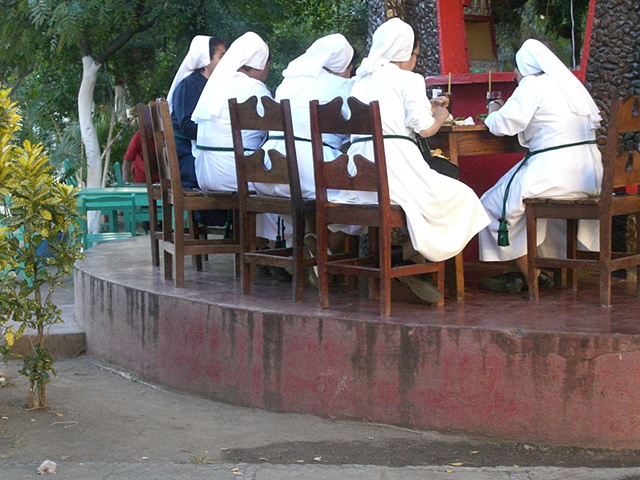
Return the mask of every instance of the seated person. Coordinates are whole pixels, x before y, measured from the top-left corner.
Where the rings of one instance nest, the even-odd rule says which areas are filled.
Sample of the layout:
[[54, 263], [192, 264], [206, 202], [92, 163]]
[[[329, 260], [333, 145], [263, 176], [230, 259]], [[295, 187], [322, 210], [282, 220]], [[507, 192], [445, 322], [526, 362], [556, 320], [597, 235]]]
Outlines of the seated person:
[[[600, 120], [599, 110], [584, 86], [562, 62], [538, 40], [528, 39], [515, 55], [515, 72], [518, 85], [513, 94], [501, 108], [501, 102], [490, 103], [485, 124], [494, 135], [517, 135], [521, 144], [530, 150], [526, 157], [511, 169], [490, 189], [480, 198], [491, 219], [491, 224], [479, 234], [480, 261], [511, 261], [516, 270], [495, 277], [481, 279], [481, 285], [491, 290], [518, 293], [525, 287], [527, 275], [527, 241], [524, 199], [539, 196], [550, 197], [577, 198], [600, 193], [602, 174], [601, 154], [594, 140]], [[540, 219], [538, 223], [538, 245], [559, 258], [565, 253], [563, 225], [560, 221]], [[578, 238], [583, 247], [593, 250], [599, 249], [597, 221], [580, 221]], [[553, 285], [553, 281], [545, 272], [540, 272], [538, 278], [540, 287], [547, 288]]]
[[183, 186], [187, 188], [197, 187], [193, 153], [197, 136], [197, 124], [191, 120], [192, 114], [211, 74], [226, 51], [224, 43], [216, 37], [196, 36], [192, 41], [189, 51], [175, 76], [167, 97], [170, 109]]
[[[146, 183], [146, 176], [143, 156], [141, 139], [139, 130], [137, 130], [131, 138], [123, 158], [122, 168], [122, 180], [126, 183]], [[149, 147], [153, 147], [153, 152], [156, 149], [151, 141]]]
[[[191, 117], [209, 77], [226, 51], [226, 47], [220, 38], [198, 35], [192, 41], [189, 50], [174, 78], [169, 92], [167, 96], [170, 109], [177, 153], [180, 166], [180, 174], [183, 187], [188, 188], [194, 188], [198, 187], [195, 171], [195, 144], [197, 136], [197, 124], [192, 121]], [[220, 226], [225, 225], [231, 215], [225, 210], [196, 211], [196, 219], [199, 223], [212, 226]]]
[[[253, 96], [261, 97], [272, 96], [264, 83], [269, 71], [269, 49], [265, 42], [255, 33], [249, 31], [233, 42], [210, 77], [191, 117], [198, 125], [195, 166], [196, 176], [200, 188], [204, 190], [227, 191], [237, 191], [237, 179], [228, 101], [229, 98], [237, 98], [240, 103]], [[243, 133], [245, 144], [248, 148], [258, 149], [264, 142], [268, 132], [252, 131]]]
[[[312, 150], [310, 140], [310, 125], [309, 102], [314, 99], [327, 103], [337, 97], [343, 97], [347, 113], [346, 100], [349, 96], [351, 85], [350, 77], [354, 61], [354, 49], [342, 34], [332, 34], [316, 40], [304, 54], [291, 61], [283, 73], [284, 79], [276, 91], [276, 101], [290, 99], [293, 126], [301, 189], [303, 198], [315, 198], [315, 186]], [[349, 140], [348, 136], [336, 135], [324, 135], [325, 157], [329, 159], [335, 158], [340, 154], [340, 150]], [[255, 184], [256, 192], [265, 195], [290, 197], [290, 189], [288, 184]], [[263, 224], [263, 230], [259, 236], [276, 240], [278, 223], [276, 215], [268, 215]], [[284, 137], [278, 132], [271, 135], [262, 148], [266, 151], [273, 149], [285, 153]], [[292, 236], [291, 218], [280, 218], [284, 223], [285, 240]], [[335, 239], [333, 252], [344, 239]], [[314, 230], [316, 225], [311, 225], [309, 229]], [[267, 155], [264, 162], [270, 163]]]
[[[403, 245], [403, 258], [414, 262], [443, 261], [460, 253], [470, 240], [489, 223], [489, 219], [475, 193], [466, 185], [452, 178], [440, 174], [429, 167], [415, 141], [415, 133], [427, 138], [436, 133], [450, 114], [442, 105], [442, 99], [435, 99], [433, 105], [427, 97], [424, 78], [412, 71], [415, 67], [420, 46], [412, 27], [398, 18], [393, 18], [382, 24], [374, 33], [369, 54], [357, 70], [351, 94], [362, 102], [379, 101], [387, 163], [390, 199], [402, 207], [406, 215], [410, 240]], [[443, 293], [421, 276], [399, 277], [420, 298], [430, 303], [436, 303]], [[372, 142], [353, 138], [348, 153], [351, 159], [358, 154], [370, 159], [374, 157]], [[375, 192], [341, 192], [342, 202], [373, 203], [377, 200]]]

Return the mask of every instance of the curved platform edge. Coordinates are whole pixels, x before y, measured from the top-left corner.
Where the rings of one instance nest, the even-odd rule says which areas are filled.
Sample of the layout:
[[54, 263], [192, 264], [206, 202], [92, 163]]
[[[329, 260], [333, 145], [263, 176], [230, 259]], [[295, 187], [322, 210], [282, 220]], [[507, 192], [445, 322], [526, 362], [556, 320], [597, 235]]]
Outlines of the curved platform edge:
[[548, 332], [466, 326], [454, 315], [449, 325], [353, 320], [311, 313], [287, 312], [288, 295], [281, 300], [283, 312], [264, 311], [247, 305], [198, 300], [179, 293], [185, 289], [143, 289], [104, 278], [87, 265], [80, 264], [75, 271], [76, 316], [86, 331], [87, 354], [167, 388], [233, 404], [284, 412], [306, 413], [326, 417], [349, 418], [413, 428], [496, 436], [507, 439], [597, 448], [640, 449], [640, 335]]

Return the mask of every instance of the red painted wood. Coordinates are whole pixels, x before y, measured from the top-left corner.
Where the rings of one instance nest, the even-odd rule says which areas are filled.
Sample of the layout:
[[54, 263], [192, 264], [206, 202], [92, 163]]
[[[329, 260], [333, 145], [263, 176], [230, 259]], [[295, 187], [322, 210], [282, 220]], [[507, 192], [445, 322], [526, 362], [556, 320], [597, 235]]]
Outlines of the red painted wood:
[[584, 83], [586, 76], [586, 70], [588, 63], [588, 59], [589, 55], [592, 31], [595, 12], [595, 4], [596, 0], [590, 0], [587, 18], [582, 51], [581, 57], [580, 70], [579, 68], [578, 78]]
[[468, 63], [467, 40], [464, 22], [463, 5], [462, 0], [438, 0], [437, 5], [437, 10], [439, 30], [440, 56], [440, 63], [441, 71], [444, 75], [450, 73], [454, 74], [468, 72]]

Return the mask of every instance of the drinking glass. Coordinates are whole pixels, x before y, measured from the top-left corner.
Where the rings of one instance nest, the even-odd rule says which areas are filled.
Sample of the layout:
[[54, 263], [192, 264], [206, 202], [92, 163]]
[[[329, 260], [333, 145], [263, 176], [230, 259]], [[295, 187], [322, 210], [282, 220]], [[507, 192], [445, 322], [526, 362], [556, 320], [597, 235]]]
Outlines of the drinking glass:
[[488, 91], [486, 94], [486, 105], [488, 106], [490, 102], [494, 101], [495, 100], [501, 100], [502, 98], [501, 91]]
[[444, 106], [448, 109], [451, 114], [452, 110], [452, 93], [450, 92], [444, 92], [440, 95], [445, 98]]

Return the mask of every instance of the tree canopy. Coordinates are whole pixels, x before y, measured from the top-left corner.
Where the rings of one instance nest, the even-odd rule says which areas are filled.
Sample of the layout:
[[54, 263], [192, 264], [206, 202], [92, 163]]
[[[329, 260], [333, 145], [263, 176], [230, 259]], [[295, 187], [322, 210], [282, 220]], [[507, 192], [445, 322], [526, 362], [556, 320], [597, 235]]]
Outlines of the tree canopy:
[[[166, 95], [174, 74], [187, 51], [191, 40], [197, 34], [218, 36], [228, 44], [249, 29], [261, 35], [270, 46], [273, 67], [266, 84], [273, 89], [281, 81], [280, 73], [287, 63], [301, 53], [317, 38], [328, 33], [341, 32], [362, 50], [366, 39], [367, 0], [243, 0], [231, 2], [222, 0], [183, 0], [176, 2], [155, 0], [0, 0], [5, 21], [0, 27], [0, 84], [12, 88], [12, 95], [21, 106], [24, 119], [21, 135], [40, 141], [48, 148], [53, 164], [71, 158], [77, 163], [88, 154], [80, 141], [79, 114], [79, 88], [83, 79], [83, 58], [89, 58], [98, 68], [92, 95], [91, 116], [101, 150], [107, 142], [108, 126], [116, 101], [117, 86], [124, 87], [127, 107]], [[126, 122], [117, 124], [116, 129], [130, 128], [113, 146], [112, 158], [121, 158], [134, 127]]]

